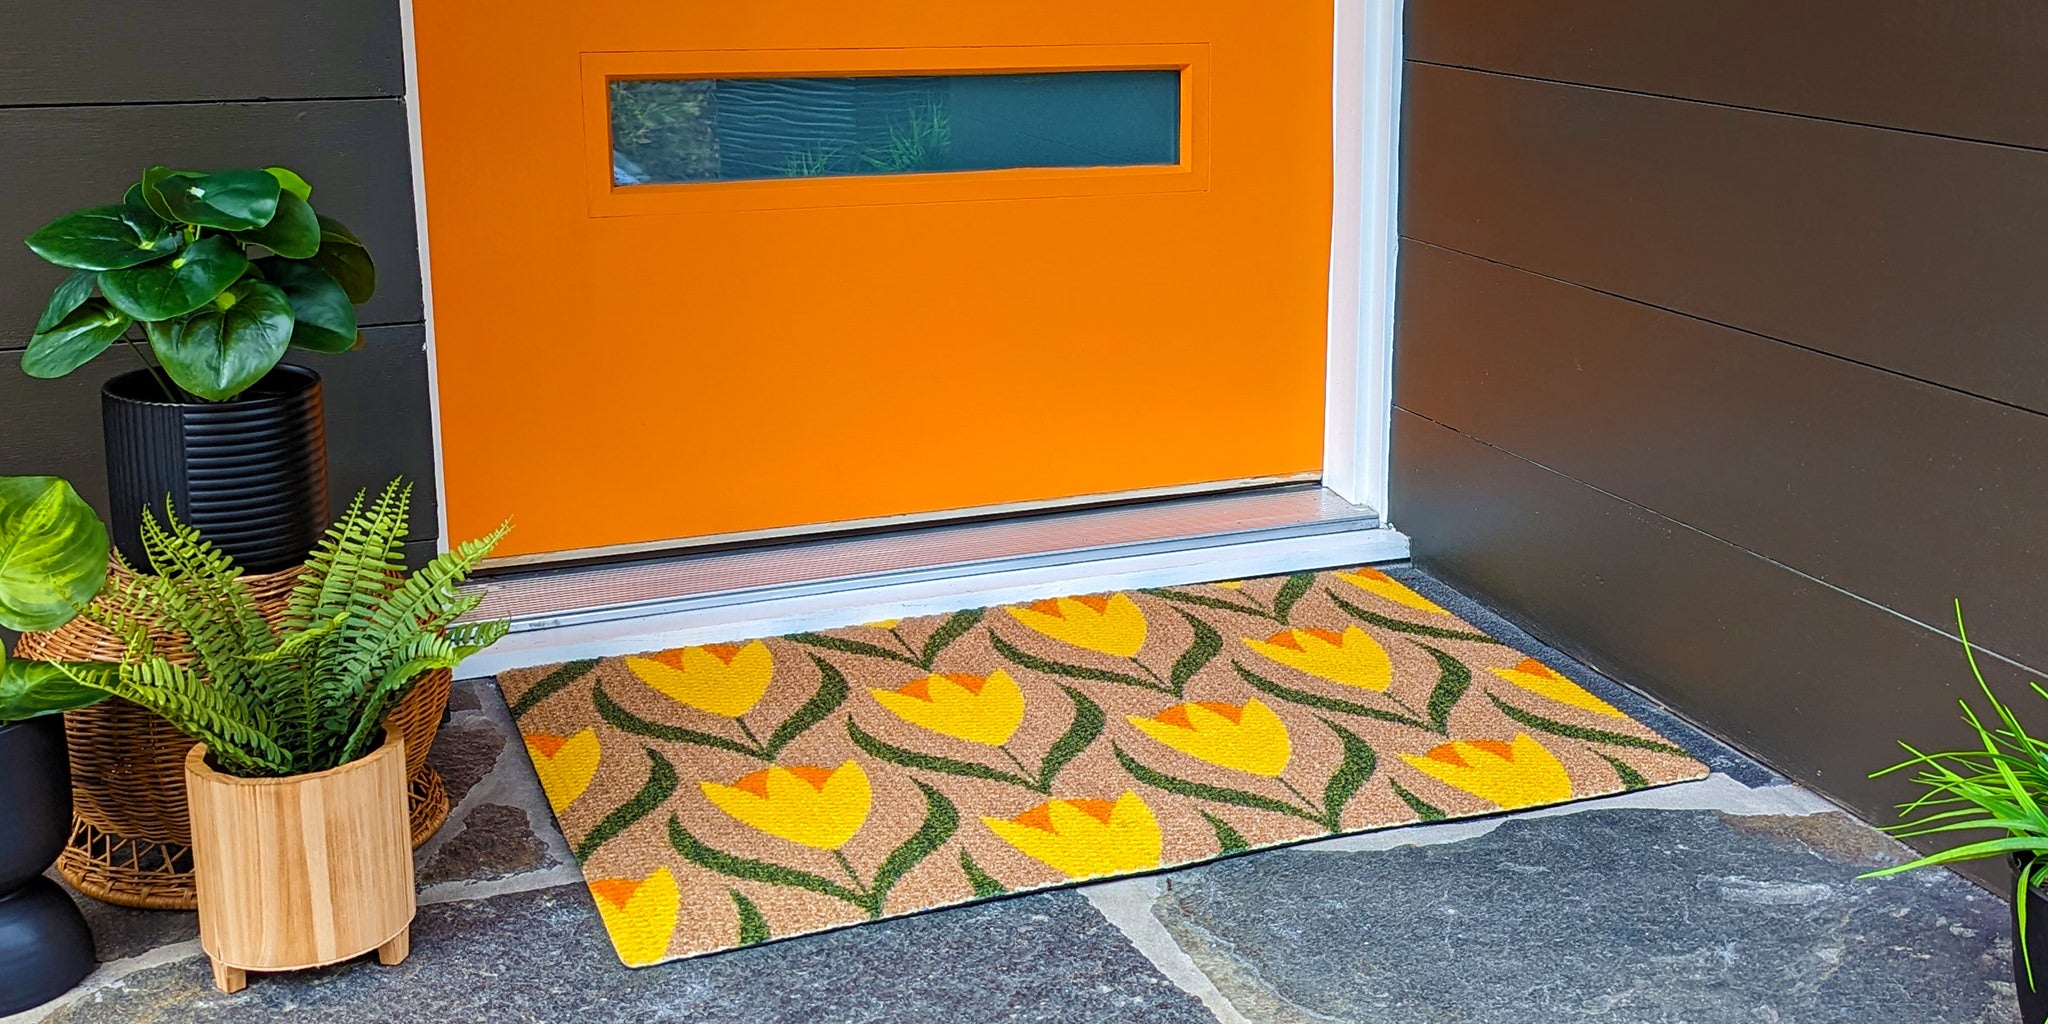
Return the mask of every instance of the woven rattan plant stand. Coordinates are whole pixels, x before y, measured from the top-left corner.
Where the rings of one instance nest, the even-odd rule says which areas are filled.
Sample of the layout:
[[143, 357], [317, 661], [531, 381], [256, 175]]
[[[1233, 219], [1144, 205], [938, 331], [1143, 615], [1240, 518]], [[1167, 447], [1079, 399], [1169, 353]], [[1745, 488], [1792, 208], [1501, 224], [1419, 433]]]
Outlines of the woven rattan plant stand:
[[[55, 866], [80, 891], [108, 903], [151, 909], [190, 910], [197, 906], [190, 851], [191, 835], [184, 781], [184, 757], [195, 743], [160, 717], [124, 700], [113, 699], [64, 715], [74, 790], [73, 834]], [[446, 710], [453, 674], [441, 669], [421, 678], [385, 720], [405, 736], [412, 841], [415, 848], [441, 828], [450, 808], [440, 775], [425, 762]], [[118, 661], [125, 649], [119, 638], [83, 616], [55, 631], [21, 636], [17, 656], [39, 660]], [[282, 616], [297, 571], [242, 577], [263, 614], [274, 622]], [[173, 635], [153, 632], [157, 651], [178, 662], [186, 658]]]

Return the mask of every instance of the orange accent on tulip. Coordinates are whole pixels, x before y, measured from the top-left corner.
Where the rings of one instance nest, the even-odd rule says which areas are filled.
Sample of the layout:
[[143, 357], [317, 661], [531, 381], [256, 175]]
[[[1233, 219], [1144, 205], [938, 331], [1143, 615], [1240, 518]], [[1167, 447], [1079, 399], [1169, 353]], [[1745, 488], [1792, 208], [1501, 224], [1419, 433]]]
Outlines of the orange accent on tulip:
[[765, 769], [740, 778], [731, 784], [733, 788], [738, 789], [758, 797], [765, 799], [767, 795], [767, 777], [768, 773]]
[[1051, 802], [1046, 802], [1038, 805], [1016, 816], [1012, 820], [1020, 824], [1029, 826], [1048, 833], [1055, 833], [1051, 818]]
[[725, 664], [730, 665], [737, 654], [742, 649], [742, 645], [726, 643], [727, 644], [716, 644], [704, 645], [704, 650], [716, 657]]
[[789, 773], [808, 783], [815, 789], [822, 792], [826, 783], [833, 775], [835, 770], [816, 766], [796, 765], [787, 767]]
[[1109, 822], [1116, 805], [1113, 801], [1089, 798], [1079, 798], [1066, 801], [1071, 806], [1106, 824]]
[[1073, 598], [1076, 602], [1084, 605], [1099, 614], [1106, 612], [1110, 597], [1109, 595], [1083, 595]]
[[1223, 718], [1233, 724], [1241, 724], [1244, 713], [1244, 707], [1217, 702], [1198, 702], [1199, 706]]
[[534, 734], [523, 737], [528, 746], [549, 758], [554, 758], [567, 741], [567, 737], [544, 734]]
[[1283, 630], [1267, 638], [1266, 643], [1298, 652], [1303, 649], [1293, 630]]
[[591, 881], [589, 887], [593, 893], [610, 903], [615, 907], [624, 908], [642, 885], [644, 880], [614, 878]]
[[921, 677], [898, 688], [893, 692], [929, 703], [934, 700], [930, 692], [929, 677]]

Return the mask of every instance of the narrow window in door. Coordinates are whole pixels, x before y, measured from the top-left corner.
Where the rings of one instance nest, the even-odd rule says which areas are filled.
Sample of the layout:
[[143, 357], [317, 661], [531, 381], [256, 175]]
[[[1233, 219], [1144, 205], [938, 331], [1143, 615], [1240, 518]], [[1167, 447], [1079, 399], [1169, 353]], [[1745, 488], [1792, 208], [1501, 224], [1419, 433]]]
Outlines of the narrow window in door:
[[1181, 71], [1139, 70], [850, 77], [620, 79], [609, 82], [613, 185], [933, 173], [1009, 169], [1175, 165], [1181, 161]]

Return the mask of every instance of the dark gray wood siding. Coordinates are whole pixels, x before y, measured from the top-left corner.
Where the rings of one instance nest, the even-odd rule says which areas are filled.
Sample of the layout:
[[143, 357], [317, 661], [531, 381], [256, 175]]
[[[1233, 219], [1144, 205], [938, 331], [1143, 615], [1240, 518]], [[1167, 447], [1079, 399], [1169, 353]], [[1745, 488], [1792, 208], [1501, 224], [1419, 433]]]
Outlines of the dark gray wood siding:
[[401, 474], [415, 482], [414, 550], [428, 550], [436, 538], [436, 510], [417, 231], [402, 69], [403, 46], [397, 0], [326, 0], [312, 4], [225, 0], [182, 6], [89, 2], [21, 7], [0, 31], [0, 167], [8, 170], [9, 199], [0, 205], [0, 435], [0, 472], [67, 475], [97, 504], [105, 492], [97, 387], [107, 377], [137, 364], [118, 350], [62, 382], [35, 381], [18, 372], [20, 351], [49, 291], [65, 272], [42, 263], [18, 241], [52, 217], [81, 206], [113, 201], [151, 163], [198, 168], [284, 164], [313, 182], [315, 206], [354, 227], [379, 261], [379, 292], [360, 312], [368, 333], [366, 349], [341, 356], [291, 355], [325, 376], [333, 491], [338, 500]]
[[1418, 562], [1490, 600], [1543, 635], [1875, 819], [1889, 820], [1904, 783], [1865, 777], [1895, 758], [1897, 738], [1941, 746], [1966, 738], [1953, 701], [1974, 691], [1955, 633], [1952, 601], [1961, 598], [1996, 681], [2038, 722], [2048, 709], [2017, 685], [2021, 666], [2048, 666], [2041, 594], [2048, 583], [2048, 287], [2048, 113], [2034, 100], [2048, 85], [2048, 10], [2022, 0], [1940, 4], [1879, 0], [1850, 9], [1827, 0], [1410, 0], [1405, 96], [1392, 523], [1414, 536]]

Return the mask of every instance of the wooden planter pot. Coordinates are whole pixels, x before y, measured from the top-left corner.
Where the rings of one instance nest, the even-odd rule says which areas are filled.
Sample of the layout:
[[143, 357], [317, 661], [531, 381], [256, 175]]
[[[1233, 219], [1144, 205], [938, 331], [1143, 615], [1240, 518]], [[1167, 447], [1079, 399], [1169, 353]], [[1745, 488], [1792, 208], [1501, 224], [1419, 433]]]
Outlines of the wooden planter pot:
[[211, 958], [216, 987], [231, 994], [246, 986], [246, 971], [280, 971], [328, 965], [374, 950], [383, 964], [397, 964], [407, 956], [415, 896], [407, 802], [405, 742], [398, 730], [387, 730], [385, 742], [367, 757], [325, 772], [275, 779], [246, 779], [220, 774], [207, 764], [205, 746], [194, 747], [185, 761], [202, 950]]

